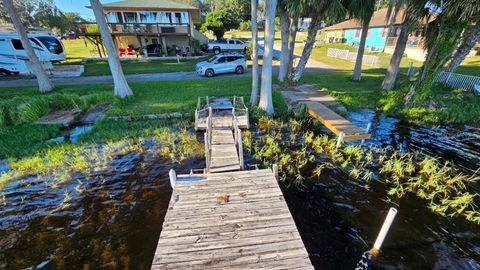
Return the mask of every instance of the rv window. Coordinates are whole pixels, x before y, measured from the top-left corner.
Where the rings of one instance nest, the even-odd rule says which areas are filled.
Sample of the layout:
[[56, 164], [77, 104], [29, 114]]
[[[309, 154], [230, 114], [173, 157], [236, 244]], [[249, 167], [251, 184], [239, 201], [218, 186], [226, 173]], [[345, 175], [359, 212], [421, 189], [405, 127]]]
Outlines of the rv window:
[[11, 41], [14, 48], [14, 49], [18, 50], [22, 50], [24, 49], [22, 44], [20, 40], [18, 39], [12, 39]]
[[63, 49], [61, 44], [59, 40], [57, 38], [50, 36], [36, 36], [35, 38], [37, 39], [44, 44], [47, 49], [52, 53], [56, 54], [60, 54], [63, 53]]
[[32, 42], [36, 44], [37, 46], [42, 47], [40, 43], [36, 40], [32, 38], [29, 38]]

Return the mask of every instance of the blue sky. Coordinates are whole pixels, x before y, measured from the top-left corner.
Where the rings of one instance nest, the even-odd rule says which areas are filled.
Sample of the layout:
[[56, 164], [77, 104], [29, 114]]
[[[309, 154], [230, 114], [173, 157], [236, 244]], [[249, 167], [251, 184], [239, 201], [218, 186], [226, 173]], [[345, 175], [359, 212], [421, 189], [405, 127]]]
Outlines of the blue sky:
[[[93, 19], [93, 12], [89, 9], [85, 7], [89, 5], [89, 0], [55, 0], [55, 3], [58, 8], [63, 11], [68, 12], [75, 12], [80, 13], [80, 15], [86, 19]], [[101, 0], [101, 3], [106, 3], [120, 1], [118, 0]]]

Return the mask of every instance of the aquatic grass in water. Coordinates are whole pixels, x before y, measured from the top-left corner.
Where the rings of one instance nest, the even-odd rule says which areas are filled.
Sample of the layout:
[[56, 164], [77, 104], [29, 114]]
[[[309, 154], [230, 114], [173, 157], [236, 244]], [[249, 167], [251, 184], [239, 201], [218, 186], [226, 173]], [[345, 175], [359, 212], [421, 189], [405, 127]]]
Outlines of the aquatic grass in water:
[[[117, 156], [124, 156], [133, 152], [140, 153], [151, 152], [152, 154], [161, 156], [175, 162], [180, 162], [187, 159], [203, 155], [203, 147], [194, 134], [190, 134], [186, 128], [176, 130], [165, 128], [150, 138], [135, 138], [125, 139], [118, 141], [110, 141], [102, 145], [87, 144], [77, 145], [63, 143], [54, 145], [47, 149], [27, 158], [15, 159], [9, 159], [10, 170], [0, 175], [0, 188], [4, 187], [11, 181], [29, 175], [44, 176], [49, 179], [48, 184], [52, 187], [57, 188], [59, 184], [67, 182], [71, 179], [70, 175], [77, 172], [83, 173], [87, 175], [93, 172], [103, 170], [108, 168], [111, 161]], [[149, 141], [155, 142], [154, 147], [147, 146]]]
[[343, 171], [352, 178], [367, 184], [378, 176], [379, 181], [385, 183], [388, 196], [401, 198], [409, 194], [413, 194], [425, 200], [431, 210], [441, 215], [449, 217], [462, 216], [470, 221], [480, 224], [480, 212], [478, 208], [480, 204], [479, 196], [473, 189], [473, 184], [477, 182], [479, 178], [476, 174], [470, 176], [462, 173], [453, 167], [451, 163], [441, 161], [437, 158], [409, 152], [403, 153], [387, 148], [365, 147], [358, 145], [346, 145], [336, 148], [336, 139], [332, 139], [325, 135], [316, 135], [306, 127], [307, 120], [290, 120], [287, 124], [283, 124], [276, 120], [264, 117], [259, 119], [257, 139], [253, 145], [253, 156], [267, 167], [277, 163], [282, 180], [290, 179], [295, 183], [319, 178], [323, 169], [329, 166], [334, 166]]

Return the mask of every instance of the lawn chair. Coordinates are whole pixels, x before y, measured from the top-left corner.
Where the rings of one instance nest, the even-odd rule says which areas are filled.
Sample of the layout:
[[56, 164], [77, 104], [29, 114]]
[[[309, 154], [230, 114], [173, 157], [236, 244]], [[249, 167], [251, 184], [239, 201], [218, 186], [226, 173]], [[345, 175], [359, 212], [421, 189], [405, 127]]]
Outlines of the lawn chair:
[[119, 55], [120, 57], [125, 56], [126, 56], [126, 49], [124, 48], [119, 48]]
[[133, 47], [131, 46], [130, 45], [127, 49], [127, 55], [135, 55], [135, 51]]

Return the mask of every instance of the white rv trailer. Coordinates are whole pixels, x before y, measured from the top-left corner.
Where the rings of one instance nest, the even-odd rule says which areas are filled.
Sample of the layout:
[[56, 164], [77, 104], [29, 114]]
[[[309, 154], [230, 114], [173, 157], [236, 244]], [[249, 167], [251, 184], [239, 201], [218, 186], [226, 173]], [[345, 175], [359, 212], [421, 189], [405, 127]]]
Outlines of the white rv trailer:
[[[30, 73], [28, 66], [28, 62], [29, 60], [24, 50], [19, 37], [18, 33], [0, 33], [0, 71], [7, 74]], [[56, 37], [45, 35], [37, 35], [29, 34], [29, 38], [36, 54], [45, 69], [53, 69], [52, 61], [60, 61], [65, 59], [65, 51], [63, 45]]]

